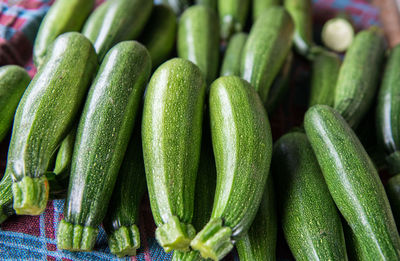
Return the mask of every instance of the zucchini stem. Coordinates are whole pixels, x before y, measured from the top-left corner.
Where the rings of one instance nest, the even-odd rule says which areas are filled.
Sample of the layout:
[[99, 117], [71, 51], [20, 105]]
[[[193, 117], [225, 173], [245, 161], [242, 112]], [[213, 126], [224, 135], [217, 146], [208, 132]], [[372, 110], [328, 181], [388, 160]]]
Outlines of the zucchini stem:
[[136, 251], [140, 246], [140, 235], [138, 227], [134, 224], [130, 226], [122, 226], [113, 232], [110, 236], [109, 241], [108, 239], [109, 247], [111, 252], [119, 257], [130, 256], [136, 256]]
[[49, 187], [47, 177], [43, 176], [39, 178], [34, 178], [26, 176], [21, 180], [13, 183], [12, 188], [14, 199], [13, 207], [18, 215], [38, 215], [42, 213], [45, 209], [47, 204], [49, 193]]
[[57, 237], [57, 248], [72, 251], [90, 251], [93, 249], [98, 233], [98, 228], [94, 228], [89, 226], [84, 226], [67, 222], [63, 219], [60, 223], [58, 228]]

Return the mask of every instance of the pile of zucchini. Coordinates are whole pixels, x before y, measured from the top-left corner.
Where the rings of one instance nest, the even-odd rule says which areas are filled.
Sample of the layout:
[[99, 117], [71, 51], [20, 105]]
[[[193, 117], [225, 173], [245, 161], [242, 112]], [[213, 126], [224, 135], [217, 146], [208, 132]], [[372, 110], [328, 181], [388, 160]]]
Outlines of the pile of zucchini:
[[[93, 11], [95, 0], [56, 0], [43, 20], [36, 38], [33, 54], [38, 71], [32, 80], [23, 68], [13, 65], [0, 67], [0, 141], [5, 139], [12, 126], [6, 170], [0, 184], [0, 223], [12, 215], [38, 215], [45, 211], [49, 198], [66, 198], [64, 214], [57, 231], [57, 248], [71, 251], [93, 251], [100, 225], [105, 227], [111, 252], [118, 256], [133, 256], [140, 247], [139, 211], [142, 198], [147, 190], [156, 227], [155, 237], [166, 252], [174, 251], [173, 260], [222, 260], [235, 246], [241, 261], [275, 260], [278, 225], [282, 227], [284, 237], [295, 260], [400, 260], [400, 239], [396, 224], [400, 224], [400, 45], [390, 50], [385, 66], [385, 41], [378, 27], [357, 32], [342, 60], [340, 55], [313, 43], [311, 0], [197, 0], [193, 5], [187, 0], [167, 0], [157, 6], [150, 0], [108, 0]], [[279, 138], [273, 146], [269, 117], [286, 96], [293, 63], [297, 58], [312, 64], [308, 109], [302, 125]], [[387, 182], [380, 179], [376, 166], [356, 134], [362, 121], [370, 122], [371, 111], [375, 111], [376, 125], [368, 131], [376, 133], [380, 148], [385, 154], [387, 171], [393, 176]]]

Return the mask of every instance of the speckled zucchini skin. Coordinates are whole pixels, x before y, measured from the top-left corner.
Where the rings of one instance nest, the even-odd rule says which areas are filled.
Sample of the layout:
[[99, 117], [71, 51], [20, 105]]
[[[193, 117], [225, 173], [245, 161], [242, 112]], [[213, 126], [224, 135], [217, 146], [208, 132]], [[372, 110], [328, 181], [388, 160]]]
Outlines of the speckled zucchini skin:
[[262, 12], [269, 8], [273, 6], [278, 6], [282, 4], [282, 0], [253, 0], [252, 7], [253, 23], [255, 22]]
[[31, 79], [25, 69], [19, 66], [15, 65], [8, 65], [0, 68], [0, 130], [0, 142], [4, 139], [11, 127], [16, 109], [21, 98], [23, 94]]
[[275, 198], [275, 192], [272, 175], [269, 175], [261, 202], [256, 216], [252, 224], [247, 233], [240, 237], [236, 244], [236, 248], [238, 252], [240, 261], [252, 261], [256, 260], [271, 261], [276, 261], [276, 251], [277, 229], [277, 218]]
[[371, 260], [400, 260], [400, 239], [384, 188], [373, 164], [359, 140], [350, 127], [337, 111], [325, 105], [315, 105], [307, 111], [304, 122], [306, 132], [317, 158], [330, 192], [337, 206], [351, 228], [360, 244], [364, 256]]
[[12, 184], [12, 180], [10, 172], [6, 172], [3, 177], [0, 183], [0, 224], [4, 222], [8, 217], [16, 213], [13, 208]]
[[383, 36], [375, 30], [364, 30], [357, 34], [347, 52], [338, 76], [335, 93], [334, 107], [353, 128], [357, 126], [369, 108], [373, 100], [378, 83], [385, 50]]
[[240, 70], [242, 78], [248, 81], [258, 92], [264, 104], [266, 101], [270, 87], [273, 81], [279, 72], [291, 48], [294, 30], [294, 24], [288, 12], [282, 7], [271, 7], [264, 11], [253, 25], [243, 51]]
[[101, 61], [109, 50], [116, 44], [122, 41], [135, 39], [141, 32], [150, 16], [153, 5], [153, 0], [113, 0], [111, 1], [107, 1], [91, 14], [84, 26], [82, 32], [93, 44], [98, 54], [99, 60]]
[[193, 226], [191, 225], [195, 192], [195, 186], [200, 153], [204, 99], [206, 87], [204, 78], [199, 68], [191, 62], [180, 58], [174, 58], [161, 65], [153, 75], [147, 88], [144, 106], [142, 125], [142, 140], [147, 183], [152, 211], [155, 222], [158, 227], [156, 231], [156, 237], [161, 246], [168, 252], [172, 250], [188, 250], [189, 244], [195, 233]]
[[71, 168], [71, 173], [66, 204], [64, 211], [64, 218], [59, 224], [57, 239], [57, 245], [59, 249], [66, 249], [74, 251], [90, 251], [94, 245], [99, 226], [105, 216], [107, 208], [132, 130], [138, 109], [151, 69], [151, 59], [144, 46], [134, 41], [126, 41], [118, 44], [108, 52], [90, 89], [78, 127]]
[[250, 5], [250, 0], [218, 0], [218, 11], [220, 20], [220, 24], [221, 38], [224, 39], [229, 39], [232, 34], [237, 32], [241, 32], [244, 28], [246, 21]]
[[51, 7], [41, 23], [37, 34], [35, 40], [33, 51], [33, 59], [36, 66], [40, 67], [44, 60], [49, 47], [58, 36], [64, 33], [74, 31], [80, 31], [87, 17], [94, 7], [95, 0], [57, 0]]
[[230, 39], [226, 50], [224, 56], [221, 68], [220, 76], [226, 76], [233, 75], [240, 76], [240, 64], [244, 46], [248, 37], [247, 33], [243, 33], [241, 32], [233, 35]]
[[274, 147], [272, 163], [272, 171], [277, 184], [278, 198], [280, 209], [283, 231], [287, 242], [296, 260], [347, 260], [346, 248], [341, 220], [333, 200], [330, 194], [311, 146], [305, 133], [293, 132], [282, 136], [277, 142]]
[[152, 59], [152, 64], [153, 68], [156, 68], [167, 59], [174, 47], [176, 37], [177, 29], [177, 17], [171, 8], [166, 5], [155, 5], [150, 16], [149, 21], [143, 31], [140, 42], [144, 44], [148, 50]]
[[7, 170], [12, 176], [13, 180], [14, 208], [18, 214], [38, 215], [45, 209], [47, 202], [49, 189], [47, 180], [44, 175], [47, 170], [51, 157], [70, 130], [80, 109], [89, 84], [97, 68], [97, 57], [89, 40], [79, 33], [71, 32], [59, 36], [49, 50], [43, 65], [30, 83], [19, 104], [14, 119], [13, 131], [8, 154], [7, 165]]
[[197, 5], [189, 8], [184, 12], [180, 18], [178, 29], [177, 50], [178, 56], [192, 62], [198, 66], [203, 73], [208, 84], [209, 84], [217, 77], [219, 60], [219, 35], [218, 18], [214, 11], [202, 5]]
[[340, 59], [337, 54], [330, 52], [324, 51], [317, 55], [313, 61], [312, 67], [311, 90], [310, 89], [309, 107], [318, 104], [327, 105], [332, 107], [334, 104], [335, 91], [338, 74], [340, 69], [341, 63]]

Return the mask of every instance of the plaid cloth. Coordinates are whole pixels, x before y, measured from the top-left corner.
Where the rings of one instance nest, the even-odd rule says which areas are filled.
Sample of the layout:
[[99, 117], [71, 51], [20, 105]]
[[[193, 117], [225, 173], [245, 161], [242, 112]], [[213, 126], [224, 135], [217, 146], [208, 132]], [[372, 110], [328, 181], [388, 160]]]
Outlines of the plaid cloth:
[[[64, 200], [49, 201], [45, 212], [39, 216], [13, 216], [7, 221], [0, 225], [0, 260], [143, 260], [147, 261], [156, 260], [171, 260], [171, 254], [166, 254], [158, 245], [154, 237], [155, 225], [150, 211], [148, 199], [144, 199], [140, 216], [141, 247], [136, 257], [118, 259], [110, 253], [105, 232], [101, 227], [95, 246], [95, 251], [87, 253], [76, 253], [58, 250], [56, 244], [56, 232], [59, 222], [63, 216]], [[32, 62], [32, 47], [40, 22], [54, 0], [0, 0], [0, 65], [11, 64], [18, 64], [24, 66], [32, 76], [37, 72]], [[292, 127], [301, 124], [305, 108], [304, 103], [308, 96], [308, 83], [306, 79], [309, 75], [309, 65], [303, 61], [296, 62], [291, 85], [291, 90], [286, 100], [290, 105], [278, 109], [271, 120], [275, 140]], [[362, 29], [374, 24], [378, 24], [378, 10], [363, 0], [314, 0], [314, 17], [316, 37], [317, 42], [319, 32], [324, 22], [339, 12], [345, 12], [351, 16], [357, 29]], [[290, 253], [280, 233], [278, 237], [277, 255], [280, 260], [292, 260]], [[0, 145], [0, 173], [4, 172], [8, 139]], [[238, 260], [237, 255], [232, 255], [226, 260]], [[98, 0], [96, 4], [100, 4], [103, 0]]]

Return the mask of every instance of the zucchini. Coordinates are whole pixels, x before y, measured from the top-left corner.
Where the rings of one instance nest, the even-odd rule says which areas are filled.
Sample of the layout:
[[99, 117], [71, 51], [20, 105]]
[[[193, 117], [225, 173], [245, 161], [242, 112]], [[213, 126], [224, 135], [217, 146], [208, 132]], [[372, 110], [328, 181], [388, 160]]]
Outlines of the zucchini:
[[254, 23], [263, 11], [273, 6], [278, 6], [282, 4], [282, 0], [253, 0], [252, 11], [253, 19], [253, 23]]
[[174, 47], [176, 35], [177, 27], [177, 18], [175, 14], [171, 8], [166, 5], [155, 5], [153, 9], [148, 23], [143, 31], [140, 42], [145, 45], [149, 52], [152, 59], [152, 64], [153, 68], [156, 68], [167, 59]]
[[181, 58], [174, 58], [161, 65], [154, 73], [147, 88], [144, 106], [142, 125], [142, 136], [143, 150], [147, 182], [152, 212], [157, 227], [156, 238], [165, 251], [180, 250], [184, 251], [188, 250], [190, 242], [195, 234], [195, 230], [191, 224], [193, 213], [196, 177], [199, 159], [201, 142], [203, 106], [206, 87], [204, 78], [199, 68], [189, 61]]
[[50, 8], [40, 25], [38, 32], [35, 39], [33, 50], [33, 59], [36, 66], [39, 67], [43, 64], [44, 60], [49, 47], [58, 36], [64, 33], [74, 31], [80, 31], [86, 19], [94, 7], [95, 0], [57, 0]]
[[146, 189], [145, 174], [142, 149], [140, 121], [137, 121], [121, 166], [118, 176], [110, 202], [113, 202], [109, 206], [103, 224], [108, 236], [108, 244], [111, 252], [119, 257], [136, 255], [136, 251], [140, 246], [140, 235], [138, 225], [138, 220], [140, 203]]
[[294, 24], [288, 12], [282, 7], [271, 7], [264, 11], [253, 25], [243, 51], [240, 70], [242, 78], [248, 81], [258, 92], [263, 103], [267, 101], [268, 92], [273, 81], [279, 72], [285, 61], [291, 48], [294, 29]]
[[25, 69], [19, 66], [15, 65], [9, 65], [0, 67], [0, 116], [0, 143], [8, 133], [12, 125], [15, 111], [22, 96], [31, 79]]
[[6, 171], [1, 181], [0, 182], [0, 224], [4, 222], [7, 218], [15, 213], [13, 206], [12, 184], [12, 180], [11, 175], [9, 171], [8, 172]]
[[369, 108], [372, 103], [378, 83], [385, 50], [383, 36], [376, 30], [371, 29], [362, 31], [357, 34], [353, 42], [347, 52], [339, 72], [336, 86], [334, 102], [334, 107], [353, 128], [357, 126]]
[[184, 10], [188, 8], [191, 4], [191, 1], [189, 0], [160, 0], [160, 2], [171, 7], [177, 15], [179, 15], [184, 12]]
[[400, 44], [392, 49], [384, 71], [383, 80], [378, 95], [376, 113], [376, 131], [379, 145], [384, 151], [386, 155], [386, 161], [391, 175], [396, 175], [400, 174], [400, 120], [398, 116], [400, 112], [400, 106], [398, 97], [400, 96], [400, 73], [398, 69], [400, 65]]
[[343, 52], [347, 50], [351, 44], [353, 40], [354, 36], [354, 29], [351, 23], [345, 18], [340, 16], [329, 20], [324, 24], [321, 35], [322, 41], [325, 46], [337, 52]]
[[97, 53], [100, 61], [103, 59], [106, 54], [113, 46], [122, 41], [135, 39], [141, 32], [150, 16], [153, 4], [151, 0], [110, 0], [103, 4], [90, 15], [81, 32], [92, 42]]
[[71, 173], [68, 191], [68, 196], [65, 204], [64, 217], [59, 224], [57, 236], [57, 248], [62, 249], [73, 251], [89, 251], [93, 248], [98, 231], [98, 227], [103, 220], [128, 143], [131, 133], [140, 101], [151, 70], [151, 59], [145, 47], [135, 41], [125, 41], [116, 45], [108, 52], [90, 89], [78, 127], [71, 168]]
[[38, 215], [43, 212], [47, 204], [49, 189], [48, 182], [45, 176], [51, 158], [54, 153], [71, 128], [78, 113], [86, 93], [87, 88], [97, 68], [97, 59], [94, 49], [88, 40], [81, 33], [71, 32], [58, 37], [50, 48], [43, 65], [30, 83], [19, 104], [15, 115], [12, 136], [8, 152], [7, 171], [12, 175], [13, 183], [12, 188], [14, 199], [13, 206], [17, 214]]
[[224, 76], [233, 75], [240, 76], [240, 63], [244, 46], [246, 42], [248, 36], [247, 33], [244, 33], [240, 32], [235, 34], [230, 38], [230, 39], [225, 52], [221, 68], [220, 76]]
[[312, 40], [313, 35], [312, 28], [313, 30], [312, 15], [312, 0], [284, 0], [284, 6], [290, 14], [293, 19], [296, 28], [294, 38], [294, 45], [297, 51], [302, 55], [307, 56], [310, 51], [313, 44], [313, 38]]
[[199, 5], [203, 5], [206, 6], [215, 11], [217, 10], [217, 0], [195, 0], [195, 4]]
[[269, 175], [259, 209], [253, 223], [246, 234], [245, 234], [237, 241], [236, 246], [240, 261], [252, 261], [257, 260], [276, 261], [276, 251], [277, 229], [277, 217], [274, 190], [272, 175]]
[[280, 210], [284, 235], [292, 253], [296, 260], [347, 260], [346, 248], [341, 221], [334, 202], [330, 194], [311, 146], [305, 134], [297, 132], [292, 132], [281, 137], [277, 142], [274, 147], [272, 163], [272, 170], [277, 182], [278, 196], [280, 204]]
[[312, 71], [311, 86], [309, 102], [309, 107], [318, 104], [327, 105], [332, 107], [334, 105], [335, 89], [339, 71], [341, 65], [341, 61], [337, 54], [331, 52], [323, 51], [315, 56], [315, 58], [312, 62]]
[[66, 137], [62, 142], [59, 149], [58, 150], [55, 163], [55, 166], [52, 172], [57, 176], [61, 176], [68, 175], [70, 171], [71, 164], [74, 146], [75, 142], [76, 132], [76, 126]]
[[179, 21], [177, 45], [177, 52], [179, 57], [189, 60], [198, 66], [203, 73], [208, 85], [216, 78], [218, 69], [219, 57], [219, 41], [218, 18], [213, 10], [201, 5], [197, 5], [189, 8], [183, 13]]
[[400, 175], [396, 175], [396, 176], [390, 178], [386, 186], [386, 188], [387, 194], [391, 204], [391, 208], [393, 212], [397, 226], [399, 227], [400, 225]]
[[368, 257], [368, 260], [400, 260], [400, 239], [384, 188], [373, 164], [359, 140], [350, 127], [337, 111], [325, 105], [315, 105], [308, 110], [305, 116], [304, 124], [306, 132], [317, 158], [330, 192], [339, 210], [353, 231], [359, 243], [364, 256]]
[[272, 141], [269, 121], [260, 99], [256, 92], [248, 82], [236, 76], [225, 76], [218, 79], [211, 85], [209, 98], [211, 130], [214, 155], [216, 160], [217, 178], [216, 191], [212, 215], [210, 220], [191, 242], [191, 247], [200, 252], [203, 258], [210, 258], [214, 260], [221, 260], [233, 247], [232, 240], [246, 232], [250, 226], [255, 216], [260, 203], [265, 183], [268, 176], [272, 151]]
[[221, 38], [225, 40], [229, 39], [232, 34], [238, 32], [242, 32], [244, 28], [246, 21], [249, 9], [250, 4], [250, 0], [218, 0], [218, 10], [220, 21], [220, 26]]

